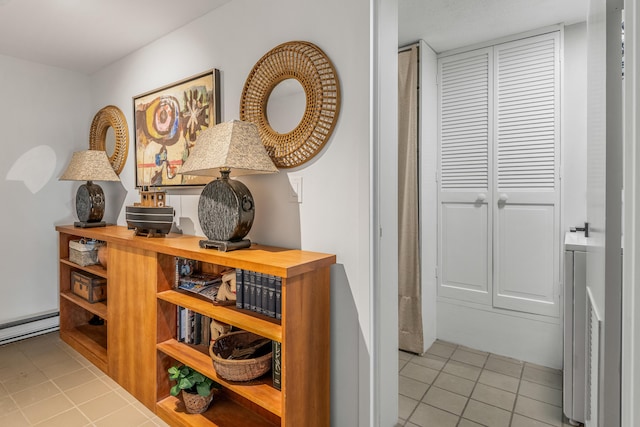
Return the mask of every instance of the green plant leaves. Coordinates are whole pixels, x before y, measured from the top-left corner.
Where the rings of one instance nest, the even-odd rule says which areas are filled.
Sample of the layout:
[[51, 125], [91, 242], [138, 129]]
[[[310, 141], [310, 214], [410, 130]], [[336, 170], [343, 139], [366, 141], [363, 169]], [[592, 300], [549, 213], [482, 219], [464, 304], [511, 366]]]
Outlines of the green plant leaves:
[[169, 379], [177, 382], [170, 390], [170, 394], [173, 396], [177, 396], [182, 389], [193, 393], [197, 392], [200, 396], [207, 396], [210, 394], [212, 386], [217, 385], [214, 381], [195, 370], [185, 365], [179, 367], [175, 366], [168, 368]]
[[204, 383], [199, 383], [201, 384], [197, 384], [197, 391], [199, 395], [203, 396], [207, 396], [209, 395], [211, 391], [211, 387], [210, 384]]

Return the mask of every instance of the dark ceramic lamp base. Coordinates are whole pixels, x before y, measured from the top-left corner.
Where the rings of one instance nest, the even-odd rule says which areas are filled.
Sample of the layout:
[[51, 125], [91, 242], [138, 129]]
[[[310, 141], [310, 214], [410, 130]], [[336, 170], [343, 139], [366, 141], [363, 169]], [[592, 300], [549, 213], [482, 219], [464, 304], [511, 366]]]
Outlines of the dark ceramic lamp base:
[[79, 221], [74, 223], [74, 227], [85, 228], [103, 227], [106, 226], [106, 222], [102, 221], [105, 207], [105, 200], [102, 188], [89, 180], [86, 184], [81, 185], [78, 189], [76, 196], [76, 211]]
[[200, 247], [210, 249], [217, 249], [224, 252], [251, 247], [251, 242], [244, 238], [251, 228], [254, 217], [254, 204], [252, 196], [247, 187], [240, 181], [229, 179], [229, 171], [221, 171], [222, 176], [206, 185], [200, 196], [198, 210], [199, 221], [205, 235], [209, 239], [200, 241]]

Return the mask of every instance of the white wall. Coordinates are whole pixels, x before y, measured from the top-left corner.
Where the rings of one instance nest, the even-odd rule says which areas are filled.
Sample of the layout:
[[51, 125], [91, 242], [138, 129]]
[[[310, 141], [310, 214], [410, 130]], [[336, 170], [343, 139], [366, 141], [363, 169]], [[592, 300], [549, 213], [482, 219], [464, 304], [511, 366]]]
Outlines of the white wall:
[[597, 393], [592, 389], [591, 401], [599, 400], [598, 419], [587, 420], [586, 425], [620, 425], [621, 317], [621, 285], [622, 281], [621, 262], [622, 211], [621, 202], [623, 155], [622, 151], [623, 129], [622, 113], [623, 101], [621, 70], [621, 11], [625, 2], [621, 0], [591, 0], [589, 4], [588, 29], [588, 169], [587, 182], [588, 186], [587, 203], [588, 220], [594, 231], [590, 236], [587, 249], [587, 288], [602, 321], [600, 349], [593, 345], [593, 351], [599, 351], [600, 364], [591, 366], [592, 373], [599, 371]]
[[437, 337], [436, 319], [437, 279], [435, 275], [437, 264], [437, 197], [437, 184], [435, 179], [437, 168], [437, 147], [438, 105], [437, 98], [438, 94], [437, 85], [437, 54], [427, 45], [426, 41], [420, 40], [420, 112], [420, 125], [421, 193], [420, 207], [421, 247], [422, 314], [425, 351], [430, 347]]
[[640, 171], [640, 135], [639, 131], [640, 119], [640, 71], [637, 52], [640, 45], [640, 34], [638, 26], [640, 22], [640, 11], [637, 1], [625, 1], [625, 34], [624, 125], [625, 129], [624, 144], [624, 225], [623, 295], [622, 348], [621, 426], [634, 426], [640, 424], [640, 333], [640, 277], [639, 273], [640, 261], [640, 183], [637, 178]]
[[586, 167], [587, 161], [587, 85], [586, 81], [587, 59], [586, 34], [586, 22], [573, 25], [566, 26], [564, 32], [564, 73], [562, 85], [562, 154], [562, 199], [563, 229], [567, 232], [571, 226], [582, 226], [586, 220], [587, 171]]
[[[291, 0], [260, 1], [256, 0], [237, 0], [227, 4], [93, 75], [91, 79], [92, 112], [109, 104], [117, 105], [125, 114], [133, 138], [132, 97], [139, 94], [212, 68], [221, 70], [222, 117], [224, 121], [239, 118], [239, 103], [244, 82], [253, 65], [266, 52], [280, 43], [293, 40], [311, 41], [324, 50], [336, 67], [342, 90], [341, 112], [333, 136], [317, 157], [303, 166], [271, 176], [261, 175], [241, 178], [253, 193], [256, 204], [256, 218], [249, 237], [255, 242], [337, 254], [338, 265], [332, 270], [332, 426], [366, 425], [369, 412], [369, 368], [371, 359], [369, 206], [370, 202], [370, 61], [369, 2], [364, 0], [351, 1], [333, 0], [318, 2]], [[171, 191], [168, 202], [176, 209], [176, 220], [185, 233], [203, 235], [196, 216], [199, 190], [187, 192]], [[135, 186], [133, 139], [127, 163], [121, 175], [124, 187], [128, 191], [125, 204], [131, 204], [139, 198]], [[299, 205], [288, 202], [288, 174], [303, 177], [303, 202]], [[124, 206], [117, 220], [124, 225]]]
[[3, 152], [0, 158], [0, 169], [4, 172], [0, 184], [0, 192], [3, 196], [0, 236], [4, 246], [0, 260], [2, 275], [0, 282], [0, 324], [58, 310], [58, 268], [57, 261], [58, 245], [54, 224], [72, 222], [75, 218], [75, 210], [71, 207], [78, 183], [57, 181], [75, 150], [87, 149], [91, 117], [89, 105], [89, 86], [87, 76], [6, 56], [0, 56], [0, 123]]

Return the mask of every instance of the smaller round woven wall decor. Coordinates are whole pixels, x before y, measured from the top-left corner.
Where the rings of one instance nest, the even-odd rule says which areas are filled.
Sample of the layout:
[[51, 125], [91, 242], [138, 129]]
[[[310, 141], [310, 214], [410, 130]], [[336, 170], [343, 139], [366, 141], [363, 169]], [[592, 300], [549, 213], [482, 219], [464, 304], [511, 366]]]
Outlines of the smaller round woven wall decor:
[[90, 129], [90, 141], [89, 145], [90, 149], [106, 151], [106, 135], [109, 128], [113, 128], [115, 137], [115, 146], [112, 154], [107, 153], [110, 162], [116, 174], [120, 174], [126, 161], [128, 155], [129, 139], [128, 127], [125, 116], [119, 108], [115, 106], [110, 105], [99, 110], [94, 117]]
[[[331, 135], [336, 123], [340, 108], [340, 89], [337, 74], [332, 63], [323, 51], [312, 43], [301, 41], [292, 41], [280, 45], [267, 52], [254, 66], [245, 83], [242, 94], [240, 108], [240, 119], [255, 123], [268, 153], [275, 165], [280, 168], [290, 168], [298, 166], [310, 160], [320, 151]], [[269, 123], [266, 112], [268, 99], [275, 87], [281, 82], [291, 78], [296, 79], [303, 87], [306, 97], [306, 106], [304, 114], [297, 127], [287, 133], [277, 133]]]

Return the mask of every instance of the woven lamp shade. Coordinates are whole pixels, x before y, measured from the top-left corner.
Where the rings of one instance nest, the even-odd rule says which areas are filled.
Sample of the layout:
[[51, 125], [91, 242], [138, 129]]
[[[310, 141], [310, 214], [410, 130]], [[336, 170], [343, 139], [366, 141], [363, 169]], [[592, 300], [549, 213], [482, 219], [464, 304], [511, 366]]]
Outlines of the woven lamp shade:
[[261, 141], [258, 129], [255, 124], [241, 121], [235, 120], [218, 124], [203, 131], [199, 135], [194, 149], [178, 172], [182, 174], [206, 176], [217, 176], [220, 169], [230, 169], [230, 176], [253, 174], [274, 173], [278, 171], [268, 155], [264, 146]]
[[69, 164], [59, 180], [84, 181], [120, 181], [120, 179], [113, 169], [105, 152], [100, 150], [87, 150], [83, 151], [74, 152]]

